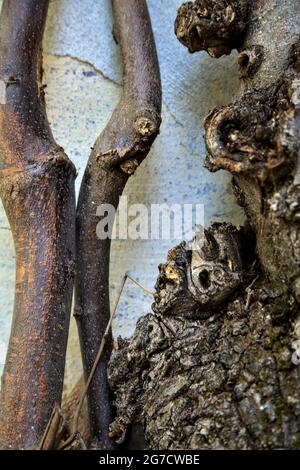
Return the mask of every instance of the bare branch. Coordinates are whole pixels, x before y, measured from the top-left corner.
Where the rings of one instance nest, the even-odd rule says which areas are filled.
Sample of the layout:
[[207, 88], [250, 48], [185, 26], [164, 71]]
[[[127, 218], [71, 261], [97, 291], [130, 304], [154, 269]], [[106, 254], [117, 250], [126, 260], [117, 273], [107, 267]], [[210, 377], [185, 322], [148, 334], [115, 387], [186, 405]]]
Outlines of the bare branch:
[[[81, 186], [77, 212], [77, 268], [76, 287], [76, 315], [80, 338], [86, 381], [94, 364], [97, 352], [110, 317], [109, 296], [109, 271], [110, 239], [98, 240], [96, 233], [96, 208], [102, 204], [110, 204], [117, 208], [120, 196], [129, 177], [146, 156], [159, 130], [161, 106], [161, 89], [159, 69], [154, 40], [145, 0], [113, 0], [114, 32], [121, 48], [124, 73], [124, 84], [123, 95], [108, 124], [94, 145]], [[95, 373], [88, 394], [88, 399], [91, 431], [106, 449], [112, 445], [108, 435], [108, 427], [113, 418], [112, 402], [107, 380], [107, 365], [110, 355], [112, 343], [110, 330], [104, 353]]]
[[13, 321], [5, 367], [2, 378], [0, 406], [0, 448], [37, 448], [54, 406], [61, 401], [66, 349], [73, 281], [74, 231], [73, 223], [75, 202], [74, 191], [75, 169], [61, 147], [55, 143], [45, 114], [43, 88], [41, 84], [41, 44], [48, 4], [48, 0], [4, 0], [1, 14], [0, 45], [0, 78], [5, 84], [5, 98], [0, 107], [0, 193], [11, 227], [15, 245], [16, 259], [16, 282]]

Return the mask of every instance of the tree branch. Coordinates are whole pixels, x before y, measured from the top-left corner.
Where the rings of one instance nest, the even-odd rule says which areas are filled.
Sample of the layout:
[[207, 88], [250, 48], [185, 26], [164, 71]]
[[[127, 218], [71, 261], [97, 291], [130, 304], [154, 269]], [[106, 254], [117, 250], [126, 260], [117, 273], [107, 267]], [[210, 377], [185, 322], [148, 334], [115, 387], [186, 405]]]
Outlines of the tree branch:
[[74, 230], [73, 224], [75, 203], [74, 190], [75, 169], [61, 147], [55, 143], [45, 114], [43, 87], [40, 82], [42, 71], [40, 60], [42, 38], [48, 6], [48, 0], [4, 0], [1, 14], [0, 47], [0, 77], [5, 86], [4, 101], [0, 106], [0, 193], [11, 227], [15, 245], [16, 259], [16, 285], [12, 327], [5, 367], [3, 372], [0, 405], [0, 448], [35, 448], [42, 436], [54, 406], [61, 401], [73, 280]]
[[[161, 106], [161, 89], [159, 69], [151, 24], [145, 0], [113, 0], [114, 32], [121, 48], [124, 74], [124, 82], [123, 95], [108, 124], [95, 143], [85, 173], [81, 187], [78, 205], [76, 225], [77, 243], [76, 312], [86, 381], [95, 361], [97, 352], [110, 317], [109, 296], [109, 273], [110, 237], [104, 240], [98, 240], [96, 233], [96, 208], [102, 204], [110, 204], [116, 209], [121, 194], [128, 179], [148, 153], [159, 129]], [[94, 376], [88, 392], [88, 400], [91, 431], [106, 449], [112, 445], [108, 435], [108, 427], [113, 418], [112, 401], [107, 381], [107, 365], [110, 355], [112, 343], [110, 331], [103, 356]]]

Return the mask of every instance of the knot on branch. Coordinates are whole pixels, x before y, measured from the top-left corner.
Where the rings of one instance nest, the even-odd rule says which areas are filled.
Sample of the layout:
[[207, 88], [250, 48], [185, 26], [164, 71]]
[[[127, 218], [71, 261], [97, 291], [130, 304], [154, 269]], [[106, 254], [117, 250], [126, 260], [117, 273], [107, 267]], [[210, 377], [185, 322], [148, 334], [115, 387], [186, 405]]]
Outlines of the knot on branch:
[[[72, 162], [65, 153], [62, 147], [58, 146], [54, 146], [46, 151], [47, 155], [33, 155], [23, 164], [19, 162], [14, 165], [7, 166], [0, 170], [0, 195], [7, 207], [13, 206], [17, 203], [24, 203], [25, 198], [32, 197], [33, 188], [37, 186], [42, 187], [45, 192], [49, 192], [54, 183], [64, 194], [66, 181], [74, 179], [76, 175], [76, 168]], [[47, 184], [44, 183], [47, 179]]]
[[188, 2], [183, 4], [178, 10], [175, 22], [175, 33], [180, 42], [186, 46], [191, 53], [198, 51], [205, 50], [213, 57], [217, 58], [225, 54], [230, 54], [231, 50], [238, 47], [241, 41], [241, 37], [246, 27], [247, 1], [243, 0], [197, 0], [194, 2]]
[[299, 119], [299, 107], [300, 103], [299, 92], [300, 80], [282, 81], [265, 90], [246, 93], [240, 101], [220, 109], [216, 109], [205, 119], [207, 157], [205, 164], [210, 171], [216, 171], [220, 169], [226, 169], [234, 174], [246, 173], [256, 178], [262, 183], [270, 177], [275, 178], [293, 170], [298, 152], [294, 137], [297, 132], [296, 124]]
[[[165, 449], [262, 449], [283, 447], [288, 448], [299, 447], [299, 427], [299, 342], [299, 320], [273, 324], [271, 313], [275, 300], [268, 295], [263, 300], [259, 280], [251, 284], [252, 301], [249, 301], [249, 292], [242, 290], [236, 298], [223, 304], [209, 319], [176, 318], [158, 314], [143, 316], [138, 322], [131, 340], [118, 340], [108, 368], [108, 377], [110, 385], [115, 394], [116, 417], [110, 428], [110, 436], [119, 443], [130, 437], [130, 430], [138, 426], [139, 434], [145, 433], [146, 448]], [[289, 393], [283, 393], [280, 384], [289, 381]], [[293, 431], [287, 436], [287, 423]]]
[[28, 169], [32, 175], [39, 175], [50, 174], [59, 170], [64, 169], [67, 173], [71, 173], [74, 177], [77, 174], [76, 169], [73, 163], [65, 153], [63, 148], [59, 146], [56, 146], [48, 152], [47, 156], [41, 158], [37, 157], [34, 161], [28, 161]]
[[193, 318], [205, 318], [220, 305], [237, 292], [245, 280], [244, 269], [243, 238], [245, 236], [243, 228], [237, 228], [229, 224], [214, 223], [210, 228], [204, 230], [203, 234], [198, 233], [191, 244], [183, 243], [169, 251], [166, 263], [159, 266], [159, 275], [156, 285], [155, 302], [152, 307], [153, 311], [163, 315], [170, 316]]
[[4, 84], [5, 82], [6, 87], [8, 87], [12, 85], [19, 85], [21, 83], [21, 79], [10, 75], [10, 76], [7, 77], [3, 79]]
[[[109, 142], [110, 147], [109, 150], [102, 151], [99, 148], [97, 159], [101, 166], [108, 171], [110, 171], [119, 166], [122, 171], [129, 175], [133, 174], [148, 153], [159, 131], [161, 119], [154, 109], [144, 109], [136, 111], [128, 108], [126, 104], [116, 110], [112, 119], [113, 123], [113, 128], [109, 130], [107, 137], [104, 132], [105, 141], [100, 143], [102, 148]], [[118, 128], [118, 134], [115, 140], [114, 135]]]

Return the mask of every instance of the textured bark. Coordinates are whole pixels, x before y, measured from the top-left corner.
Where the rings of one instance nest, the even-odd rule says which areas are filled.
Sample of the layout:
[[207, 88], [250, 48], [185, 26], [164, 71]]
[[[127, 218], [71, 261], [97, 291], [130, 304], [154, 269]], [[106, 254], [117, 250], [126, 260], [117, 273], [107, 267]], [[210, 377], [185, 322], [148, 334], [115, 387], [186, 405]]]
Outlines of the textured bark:
[[[299, 149], [300, 126], [299, 109], [300, 73], [299, 51], [300, 3], [286, 0], [277, 5], [269, 0], [262, 0], [254, 3], [249, 14], [249, 30], [242, 47], [239, 60], [242, 78], [238, 101], [231, 105], [214, 111], [206, 120], [207, 167], [212, 171], [223, 169], [229, 170], [233, 175], [234, 188], [239, 202], [244, 208], [249, 221], [256, 235], [259, 260], [274, 289], [285, 296], [287, 303], [299, 301], [300, 252], [299, 237], [300, 204], [299, 167], [300, 156]], [[261, 54], [256, 54], [259, 46]], [[283, 20], [278, 22], [279, 15]]]
[[[84, 176], [79, 197], [76, 226], [77, 240], [76, 313], [86, 380], [91, 371], [101, 340], [110, 317], [109, 294], [109, 272], [110, 238], [99, 240], [96, 234], [97, 219], [96, 208], [102, 204], [109, 204], [116, 208], [126, 182], [147, 154], [159, 130], [161, 105], [161, 89], [159, 69], [151, 25], [145, 0], [113, 0], [114, 30], [115, 36], [121, 47], [124, 75], [124, 85], [122, 97], [107, 126], [95, 143]], [[111, 350], [111, 334], [88, 392], [88, 402], [91, 432], [99, 441], [99, 445], [109, 448], [113, 445], [108, 436], [108, 428], [113, 416], [111, 395], [107, 383], [107, 365]]]
[[198, 51], [205, 50], [213, 57], [218, 57], [231, 52], [232, 48], [237, 46], [246, 27], [248, 0], [197, 0], [194, 2], [189, 2], [185, 3], [179, 8], [175, 22], [175, 32], [178, 38], [188, 49], [192, 53]]
[[16, 256], [16, 281], [13, 320], [6, 361], [2, 379], [0, 406], [0, 448], [35, 448], [42, 436], [55, 404], [59, 404], [61, 399], [72, 292], [74, 264], [74, 234], [75, 206], [74, 187], [75, 169], [61, 147], [57, 146], [52, 135], [45, 112], [41, 62], [41, 44], [48, 4], [48, 0], [4, 0], [0, 20], [0, 78], [5, 87], [4, 98], [0, 106], [0, 193], [9, 221], [14, 239]]
[[[299, 227], [300, 214], [299, 151], [300, 124], [299, 117], [299, 94], [300, 50], [299, 45], [300, 3], [292, 1], [257, 0], [249, 2], [243, 37], [230, 28], [224, 30], [224, 11], [247, 2], [219, 1], [208, 2], [198, 0], [180, 7], [175, 25], [178, 37], [192, 51], [204, 49], [217, 58], [234, 47], [238, 47], [241, 84], [235, 103], [212, 112], [205, 121], [207, 153], [206, 165], [212, 172], [224, 168], [232, 173], [235, 193], [247, 216], [247, 231], [238, 231], [231, 226], [213, 225], [206, 233], [204, 243], [190, 252], [184, 244], [170, 251], [167, 263], [161, 266], [153, 312], [141, 319], [132, 338], [127, 341], [119, 339], [109, 367], [109, 380], [116, 397], [117, 415], [110, 428], [111, 436], [119, 443], [126, 442], [133, 426], [145, 431], [146, 447], [158, 449], [300, 449], [299, 367], [300, 361], [300, 260]], [[224, 31], [232, 35], [224, 43]], [[221, 30], [216, 32], [218, 22]]]
[[[132, 429], [145, 435], [145, 443], [141, 443], [142, 448], [163, 449], [263, 449], [300, 448], [300, 405], [299, 400], [300, 358], [294, 350], [299, 348], [300, 332], [300, 319], [298, 311], [290, 307], [287, 316], [282, 319], [283, 305], [261, 273], [255, 260], [255, 248], [250, 235], [229, 225], [215, 224], [208, 230], [203, 248], [190, 252], [184, 243], [169, 252], [167, 263], [160, 266], [160, 274], [156, 287], [157, 292], [153, 309], [155, 313], [141, 317], [131, 340], [118, 340], [108, 370], [110, 384], [116, 395], [117, 416], [110, 428], [111, 436], [120, 444], [138, 446], [136, 439], [132, 445]], [[208, 253], [207, 246], [214, 247]], [[219, 297], [225, 291], [226, 297]]]

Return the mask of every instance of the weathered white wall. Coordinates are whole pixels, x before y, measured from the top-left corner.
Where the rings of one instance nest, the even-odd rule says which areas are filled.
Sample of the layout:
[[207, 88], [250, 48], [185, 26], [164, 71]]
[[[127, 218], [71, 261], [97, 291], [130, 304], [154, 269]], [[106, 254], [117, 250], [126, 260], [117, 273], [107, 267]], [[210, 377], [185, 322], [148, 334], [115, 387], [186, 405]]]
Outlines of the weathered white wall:
[[[128, 183], [126, 190], [130, 202], [150, 203], [203, 203], [205, 207], [205, 218], [206, 224], [214, 220], [241, 221], [241, 213], [234, 202], [230, 187], [230, 178], [224, 173], [211, 174], [203, 168], [204, 150], [202, 119], [212, 108], [230, 101], [237, 84], [237, 75], [235, 54], [217, 61], [210, 58], [204, 53], [189, 55], [186, 49], [177, 41], [173, 31], [173, 23], [180, 0], [148, 0], [160, 63], [163, 88], [163, 107], [161, 133], [148, 157]], [[112, 24], [110, 0], [51, 0], [44, 43], [44, 62], [48, 116], [57, 142], [62, 145], [75, 164], [79, 172], [76, 185], [78, 190], [90, 149], [96, 137], [105, 125], [121, 93], [121, 74], [119, 50], [112, 38]], [[164, 260], [172, 241], [136, 241], [113, 241], [111, 261], [112, 300], [123, 274], [127, 271], [147, 287], [152, 289], [157, 276], [157, 265]], [[1, 205], [0, 207], [0, 364], [4, 362], [11, 320], [14, 284], [14, 253], [10, 230]], [[139, 316], [151, 309], [151, 299], [138, 288], [129, 283], [125, 289], [114, 325], [115, 334], [130, 335]], [[80, 373], [76, 330], [72, 319], [71, 336], [68, 359], [69, 383]]]

